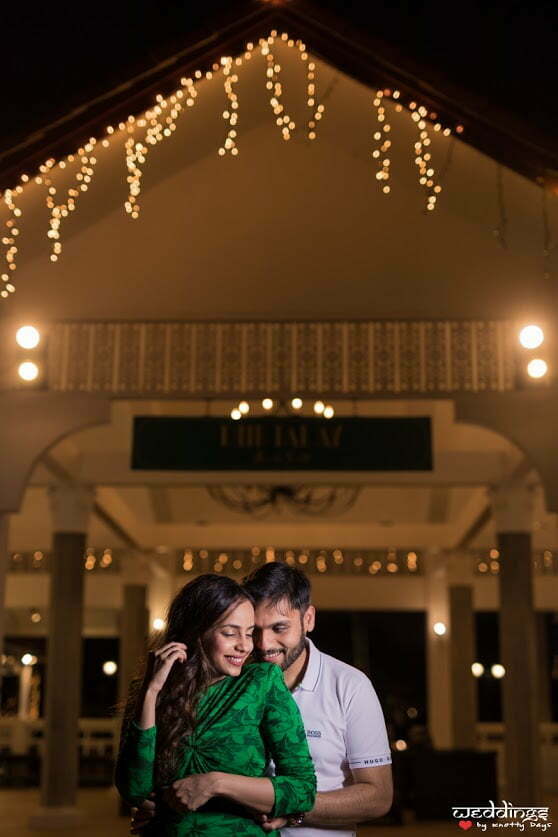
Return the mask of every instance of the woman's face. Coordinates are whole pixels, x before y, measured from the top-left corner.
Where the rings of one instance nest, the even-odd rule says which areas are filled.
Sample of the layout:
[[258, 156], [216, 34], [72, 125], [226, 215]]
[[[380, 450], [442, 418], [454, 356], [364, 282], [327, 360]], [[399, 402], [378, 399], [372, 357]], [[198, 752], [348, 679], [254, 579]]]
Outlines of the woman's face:
[[254, 609], [250, 601], [242, 600], [227, 611], [210, 631], [207, 640], [207, 654], [218, 676], [225, 675], [237, 676], [241, 673], [242, 667], [253, 648], [254, 614]]

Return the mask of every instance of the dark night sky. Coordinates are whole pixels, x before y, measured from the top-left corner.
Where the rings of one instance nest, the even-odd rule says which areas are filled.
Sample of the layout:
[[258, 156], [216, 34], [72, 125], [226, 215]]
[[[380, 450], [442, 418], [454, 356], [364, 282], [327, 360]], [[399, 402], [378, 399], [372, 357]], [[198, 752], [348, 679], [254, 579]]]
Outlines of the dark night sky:
[[[59, 0], [54, 4], [23, 2], [4, 4], [1, 15], [3, 76], [1, 130], [4, 147], [114, 86], [184, 47], [192, 31], [212, 24], [221, 13], [250, 8], [250, 2], [233, 0], [205, 0], [201, 3], [154, 0], [122, 0], [84, 4]], [[383, 41], [441, 77], [504, 108], [548, 136], [558, 138], [555, 92], [558, 76], [555, 41], [558, 30], [558, 3], [541, 0], [492, 2], [482, 1], [452, 4], [438, 0], [400, 0], [396, 2], [348, 2], [344, 0], [319, 0], [314, 4], [348, 20], [355, 27]]]

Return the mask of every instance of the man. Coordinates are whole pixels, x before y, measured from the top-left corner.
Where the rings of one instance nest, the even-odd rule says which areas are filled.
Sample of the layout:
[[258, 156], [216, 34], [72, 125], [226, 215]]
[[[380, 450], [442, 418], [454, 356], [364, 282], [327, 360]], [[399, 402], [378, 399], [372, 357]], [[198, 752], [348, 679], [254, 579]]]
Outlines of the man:
[[[310, 600], [310, 581], [303, 572], [279, 562], [270, 562], [252, 573], [243, 583], [254, 599], [256, 611], [254, 641], [255, 654], [260, 661], [271, 662], [281, 666], [285, 679], [300, 709], [317, 775], [318, 791], [314, 809], [304, 816], [293, 816], [289, 820], [260, 817], [264, 831], [280, 828], [283, 837], [353, 837], [358, 822], [383, 816], [390, 809], [393, 795], [390, 751], [383, 713], [373, 686], [367, 677], [357, 669], [319, 651], [308, 637], [315, 625], [315, 609]], [[133, 819], [133, 831], [138, 834], [151, 816], [152, 803], [147, 802]]]
[[383, 713], [372, 684], [362, 672], [318, 650], [308, 637], [315, 625], [315, 609], [310, 601], [310, 581], [301, 571], [278, 562], [270, 562], [257, 570], [243, 583], [254, 598], [256, 606], [255, 652], [259, 660], [279, 664], [283, 670], [286, 684], [291, 690], [301, 712], [318, 779], [318, 793], [314, 809], [302, 818], [293, 818], [293, 822], [263, 818], [263, 829], [281, 828], [283, 837], [323, 837], [334, 834], [338, 837], [351, 837], [358, 822], [383, 816], [390, 809], [393, 795], [390, 751]]

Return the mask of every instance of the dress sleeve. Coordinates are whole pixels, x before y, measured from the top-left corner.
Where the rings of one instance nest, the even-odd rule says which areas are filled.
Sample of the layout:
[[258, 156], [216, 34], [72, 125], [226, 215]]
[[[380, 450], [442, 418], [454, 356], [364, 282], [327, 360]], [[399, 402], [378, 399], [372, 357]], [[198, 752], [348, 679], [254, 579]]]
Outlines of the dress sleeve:
[[131, 804], [136, 804], [147, 798], [154, 788], [154, 766], [156, 746], [156, 726], [144, 730], [132, 721], [123, 732], [120, 749], [115, 770], [115, 784], [122, 797]]
[[306, 738], [304, 727], [298, 706], [285, 684], [282, 672], [276, 664], [259, 664], [269, 666], [270, 670], [266, 678], [267, 690], [261, 726], [262, 735], [275, 766], [275, 776], [270, 777], [274, 787], [275, 799], [272, 815], [276, 817], [297, 813], [308, 812], [313, 808], [316, 794], [316, 777]]

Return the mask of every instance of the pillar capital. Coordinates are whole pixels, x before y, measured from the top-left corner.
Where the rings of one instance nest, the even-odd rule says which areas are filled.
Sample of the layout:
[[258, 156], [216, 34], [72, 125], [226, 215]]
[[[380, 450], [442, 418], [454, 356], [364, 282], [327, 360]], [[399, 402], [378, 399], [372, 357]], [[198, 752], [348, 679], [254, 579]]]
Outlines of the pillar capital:
[[88, 529], [88, 524], [95, 497], [93, 486], [68, 483], [58, 483], [50, 486], [48, 491], [53, 530], [57, 532], [69, 532], [86, 533]]
[[490, 490], [490, 494], [497, 533], [505, 533], [520, 532], [531, 533], [533, 528], [534, 508], [534, 487], [523, 481], [514, 481], [502, 484]]

